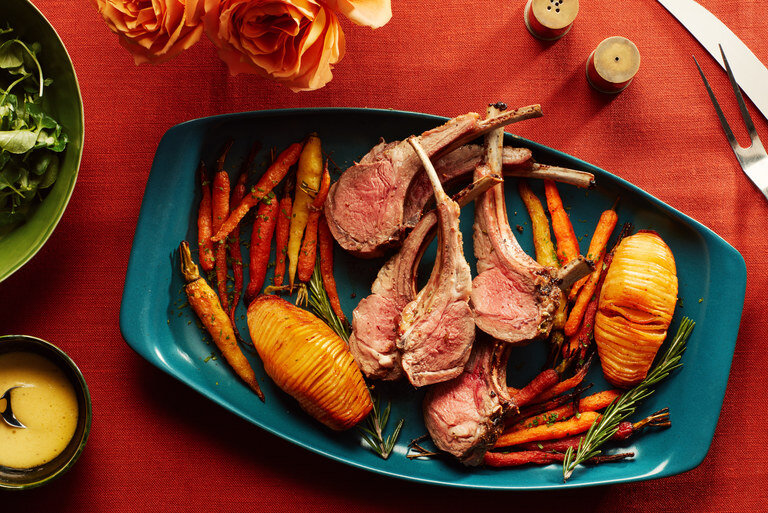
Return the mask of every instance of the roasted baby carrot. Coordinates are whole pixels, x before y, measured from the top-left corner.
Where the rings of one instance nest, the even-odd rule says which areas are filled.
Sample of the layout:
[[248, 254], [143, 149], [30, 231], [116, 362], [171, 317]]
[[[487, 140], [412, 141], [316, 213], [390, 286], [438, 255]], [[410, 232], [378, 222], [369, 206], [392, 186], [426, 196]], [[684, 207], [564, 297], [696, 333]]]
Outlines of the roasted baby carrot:
[[[634, 423], [623, 421], [618, 425], [617, 430], [610, 438], [612, 440], [626, 440], [631, 436], [637, 434], [645, 428], [650, 427], [666, 428], [670, 426], [668, 409], [665, 408], [638, 422]], [[526, 443], [516, 447], [523, 450], [535, 450], [565, 452], [570, 448], [577, 449], [582, 436], [577, 435], [561, 439]]]
[[292, 199], [294, 183], [293, 177], [289, 176], [286, 181], [280, 201], [278, 211], [275, 231], [276, 251], [276, 260], [273, 281], [273, 285], [277, 287], [282, 285], [285, 273], [290, 224], [292, 215]]
[[271, 243], [276, 224], [279, 205], [278, 199], [271, 192], [259, 205], [253, 227], [250, 245], [249, 282], [246, 291], [246, 301], [250, 304], [260, 292], [264, 283], [271, 247]]
[[524, 451], [519, 451], [503, 453], [501, 452], [487, 452], [484, 456], [483, 462], [485, 466], [496, 467], [520, 466], [530, 464], [535, 464], [540, 465], [563, 461], [564, 454], [548, 452], [540, 450], [528, 450]]
[[[612, 208], [603, 212], [597, 225], [590, 243], [586, 259], [596, 262], [600, 261], [605, 253], [608, 242], [615, 228], [618, 219], [616, 211]], [[569, 300], [575, 301], [580, 290], [590, 277], [586, 276], [574, 283], [569, 294]]]
[[563, 265], [578, 257], [580, 253], [578, 242], [572, 225], [569, 217], [563, 206], [562, 200], [554, 181], [550, 180], [544, 180], [546, 200], [552, 221], [552, 227], [557, 243], [557, 254], [558, 258]]
[[513, 417], [508, 417], [505, 421], [505, 425], [510, 426], [516, 423], [517, 421], [526, 419], [543, 413], [552, 410], [570, 402], [574, 402], [594, 385], [590, 383], [589, 385], [577, 385], [574, 389], [550, 399], [522, 408], [519, 414]]
[[[572, 402], [571, 402], [539, 414], [519, 421], [508, 428], [504, 431], [516, 431], [545, 424], [550, 424], [570, 417], [577, 413]], [[593, 411], [598, 411], [605, 408], [622, 393], [618, 389], [612, 389], [593, 394], [579, 400], [578, 405], [578, 412]]]
[[597, 264], [598, 268], [589, 275], [589, 278], [582, 288], [570, 312], [564, 328], [564, 332], [568, 337], [572, 337], [580, 327], [589, 303], [593, 296], [596, 292], [601, 273], [603, 262], [601, 257]]
[[[217, 170], [213, 178], [212, 199], [213, 229], [214, 233], [219, 230], [230, 211], [230, 188], [229, 175], [224, 169], [224, 162], [232, 144], [230, 141], [225, 147], [221, 155], [217, 161]], [[225, 311], [229, 311], [229, 302], [227, 290], [227, 248], [223, 241], [215, 244], [216, 263], [215, 263], [218, 293], [223, 307]]]
[[[498, 452], [489, 452], [484, 455], [484, 464], [491, 467], [500, 467], [519, 466], [527, 464], [548, 464], [556, 462], [562, 462], [566, 455], [562, 452], [550, 452], [543, 450], [524, 450], [504, 453]], [[616, 454], [595, 456], [584, 461], [585, 464], [597, 464], [621, 461], [625, 459], [634, 457], [634, 452], [625, 452]]]
[[594, 325], [598, 307], [599, 293], [605, 278], [606, 273], [612, 259], [612, 253], [606, 255], [601, 266], [599, 279], [594, 293], [586, 307], [580, 326], [577, 331], [570, 337], [568, 347], [565, 351], [568, 353], [563, 356], [569, 358], [579, 351], [581, 357], [583, 357], [591, 343], [594, 330]]
[[182, 241], [179, 248], [181, 260], [181, 271], [186, 283], [185, 290], [190, 305], [205, 327], [227, 362], [241, 379], [264, 401], [264, 396], [259, 386], [254, 372], [239, 346], [235, 334], [234, 329], [229, 317], [222, 307], [217, 295], [204, 279], [200, 276], [197, 265], [193, 262], [187, 241]]
[[280, 153], [273, 163], [262, 176], [257, 183], [226, 219], [219, 230], [215, 232], [212, 240], [216, 242], [224, 240], [247, 213], [252, 208], [258, 204], [265, 196], [271, 192], [274, 188], [285, 176], [288, 172], [291, 166], [295, 164], [298, 160], [302, 147], [301, 143], [294, 143]]
[[632, 230], [632, 225], [626, 222], [622, 227], [615, 245], [611, 252], [604, 255], [603, 261], [600, 267], [600, 275], [595, 292], [587, 305], [581, 324], [578, 330], [574, 335], [570, 337], [569, 343], [564, 350], [564, 357], [568, 358], [572, 357], [577, 349], [579, 350], [579, 357], [583, 358], [587, 350], [591, 343], [593, 334], [598, 305], [599, 296], [608, 270], [613, 260], [613, 252], [618, 245]]
[[321, 139], [315, 134], [311, 134], [307, 140], [298, 160], [295, 194], [293, 206], [288, 247], [288, 270], [289, 286], [292, 291], [297, 271], [299, 253], [301, 248], [302, 238], [309, 218], [309, 208], [313, 199], [307, 191], [319, 191], [323, 170], [323, 165], [321, 145]]
[[591, 355], [582, 365], [571, 378], [562, 381], [545, 392], [538, 398], [541, 402], [552, 398], [579, 385], [584, 379], [591, 365], [593, 358]]
[[597, 290], [598, 283], [603, 270], [603, 262], [605, 255], [605, 250], [609, 239], [617, 223], [617, 215], [615, 210], [611, 209], [603, 212], [594, 233], [587, 258], [597, 262], [594, 271], [586, 277], [586, 281], [579, 291], [564, 328], [565, 334], [570, 337], [576, 333], [580, 325], [588, 304]]
[[523, 443], [564, 438], [587, 431], [593, 423], [602, 416], [596, 412], [584, 412], [565, 421], [556, 422], [550, 425], [542, 425], [502, 434], [497, 441], [494, 447], [506, 447], [518, 445]]
[[[235, 326], [235, 312], [241, 296], [243, 285], [243, 266], [242, 255], [240, 247], [240, 231], [238, 226], [232, 232], [227, 240], [229, 256], [232, 264], [234, 286], [232, 304], [230, 310], [230, 316], [233, 326]], [[246, 189], [245, 184], [247, 177], [247, 166], [244, 167], [233, 190], [230, 205], [236, 205], [241, 201], [245, 194]]]
[[332, 309], [343, 323], [347, 325], [347, 320], [341, 307], [340, 301], [333, 272], [333, 260], [334, 240], [327, 223], [325, 216], [321, 215], [318, 226], [318, 240], [320, 256], [320, 267], [321, 275], [325, 289], [329, 299]]
[[517, 407], [521, 407], [531, 403], [539, 396], [547, 390], [558, 383], [559, 379], [558, 373], [552, 369], [547, 369], [539, 374], [529, 383], [520, 390], [512, 395], [512, 401]]
[[572, 337], [578, 330], [582, 323], [588, 305], [597, 291], [597, 289], [603, 265], [603, 258], [597, 261], [597, 268], [589, 276], [587, 281], [579, 292], [575, 302], [570, 312], [564, 328], [564, 332], [568, 337]]
[[200, 261], [200, 266], [204, 271], [208, 272], [214, 269], [215, 256], [213, 244], [211, 240], [211, 236], [213, 232], [212, 213], [211, 185], [206, 166], [203, 162], [200, 162], [199, 171], [202, 195], [198, 212], [198, 245]]
[[548, 220], [542, 204], [538, 197], [531, 190], [526, 180], [520, 179], [518, 183], [519, 194], [527, 209], [531, 222], [534, 246], [537, 262], [543, 266], [560, 267], [560, 265], [554, 245], [551, 239], [551, 234]]
[[316, 262], [318, 231], [318, 223], [330, 186], [330, 177], [326, 160], [319, 189], [309, 208], [309, 214], [301, 249], [299, 253], [297, 273], [300, 282], [308, 282], [313, 274]]

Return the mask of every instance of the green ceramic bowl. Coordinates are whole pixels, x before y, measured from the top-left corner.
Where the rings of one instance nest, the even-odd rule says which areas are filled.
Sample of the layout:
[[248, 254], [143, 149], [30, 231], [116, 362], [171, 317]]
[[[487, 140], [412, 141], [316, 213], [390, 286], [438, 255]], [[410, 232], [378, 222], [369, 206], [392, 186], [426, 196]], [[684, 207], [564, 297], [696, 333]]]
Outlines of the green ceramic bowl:
[[74, 465], [85, 447], [89, 435], [92, 417], [92, 408], [90, 394], [84, 376], [72, 359], [61, 350], [52, 344], [36, 337], [24, 335], [8, 335], [0, 337], [0, 354], [19, 351], [36, 353], [48, 359], [58, 366], [66, 375], [74, 387], [77, 398], [79, 415], [74, 435], [68, 445], [56, 458], [40, 466], [21, 470], [7, 467], [0, 465], [0, 489], [21, 489], [32, 488], [43, 485], [62, 474]]
[[82, 156], [84, 127], [83, 106], [79, 87], [72, 62], [58, 34], [36, 7], [28, 0], [0, 0], [0, 26], [11, 25], [17, 37], [28, 42], [39, 42], [42, 46], [40, 60], [45, 75], [53, 79], [53, 84], [47, 87], [44, 94], [50, 114], [64, 127], [69, 137], [69, 142], [62, 156], [59, 174], [56, 182], [30, 219], [25, 223], [4, 236], [0, 236], [0, 282], [21, 267], [42, 247], [57, 225], [67, 205], [74, 188]]

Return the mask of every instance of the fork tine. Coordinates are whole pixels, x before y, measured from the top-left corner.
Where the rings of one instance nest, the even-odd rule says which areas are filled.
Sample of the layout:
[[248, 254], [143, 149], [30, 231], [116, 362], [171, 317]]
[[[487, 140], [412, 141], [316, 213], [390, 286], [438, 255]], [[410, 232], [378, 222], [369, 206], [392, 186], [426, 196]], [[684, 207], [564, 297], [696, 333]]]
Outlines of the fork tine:
[[719, 45], [720, 51], [724, 62], [728, 77], [737, 100], [742, 116], [744, 123], [753, 142], [755, 139], [759, 139], [751, 117], [745, 104], [740, 88], [736, 82], [730, 66], [725, 55], [722, 45]]
[[694, 55], [693, 58], [697, 67], [719, 119], [728, 140], [734, 150], [734, 152], [739, 145], [723, 113], [706, 77], [703, 72], [703, 71]]

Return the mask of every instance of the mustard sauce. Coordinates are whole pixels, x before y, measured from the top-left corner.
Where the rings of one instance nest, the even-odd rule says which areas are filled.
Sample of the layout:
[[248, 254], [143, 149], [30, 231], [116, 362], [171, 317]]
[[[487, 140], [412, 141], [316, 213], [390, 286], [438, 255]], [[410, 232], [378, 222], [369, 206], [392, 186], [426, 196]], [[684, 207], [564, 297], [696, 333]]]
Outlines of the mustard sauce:
[[[12, 352], [0, 355], [0, 394], [14, 386], [24, 386], [11, 391], [11, 403], [14, 415], [27, 429], [13, 428], [0, 419], [0, 465], [17, 469], [25, 469], [39, 466], [53, 459], [64, 450], [74, 435], [78, 418], [78, 405], [75, 389], [63, 371], [47, 358], [31, 352]], [[1, 409], [5, 408], [6, 404], [0, 404]]]

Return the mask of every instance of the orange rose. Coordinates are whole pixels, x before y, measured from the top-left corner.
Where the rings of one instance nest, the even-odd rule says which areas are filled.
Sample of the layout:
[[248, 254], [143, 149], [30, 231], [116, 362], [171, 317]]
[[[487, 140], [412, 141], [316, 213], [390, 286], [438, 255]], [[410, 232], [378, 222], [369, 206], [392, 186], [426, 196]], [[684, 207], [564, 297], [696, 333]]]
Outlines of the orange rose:
[[331, 68], [343, 58], [345, 50], [344, 35], [334, 12], [315, 0], [190, 0], [190, 11], [200, 11], [198, 4], [204, 2], [204, 21], [205, 31], [218, 49], [220, 58], [226, 62], [232, 74], [245, 73], [255, 73], [282, 83], [294, 91], [319, 89], [332, 79]]
[[392, 13], [390, 0], [325, 0], [325, 4], [330, 8], [343, 14], [356, 24], [370, 27], [375, 29], [384, 25], [391, 19]]
[[120, 43], [133, 54], [136, 64], [161, 62], [171, 58], [193, 45], [201, 38], [203, 28], [198, 16], [187, 8], [185, 0], [93, 0], [111, 30], [120, 36]]

